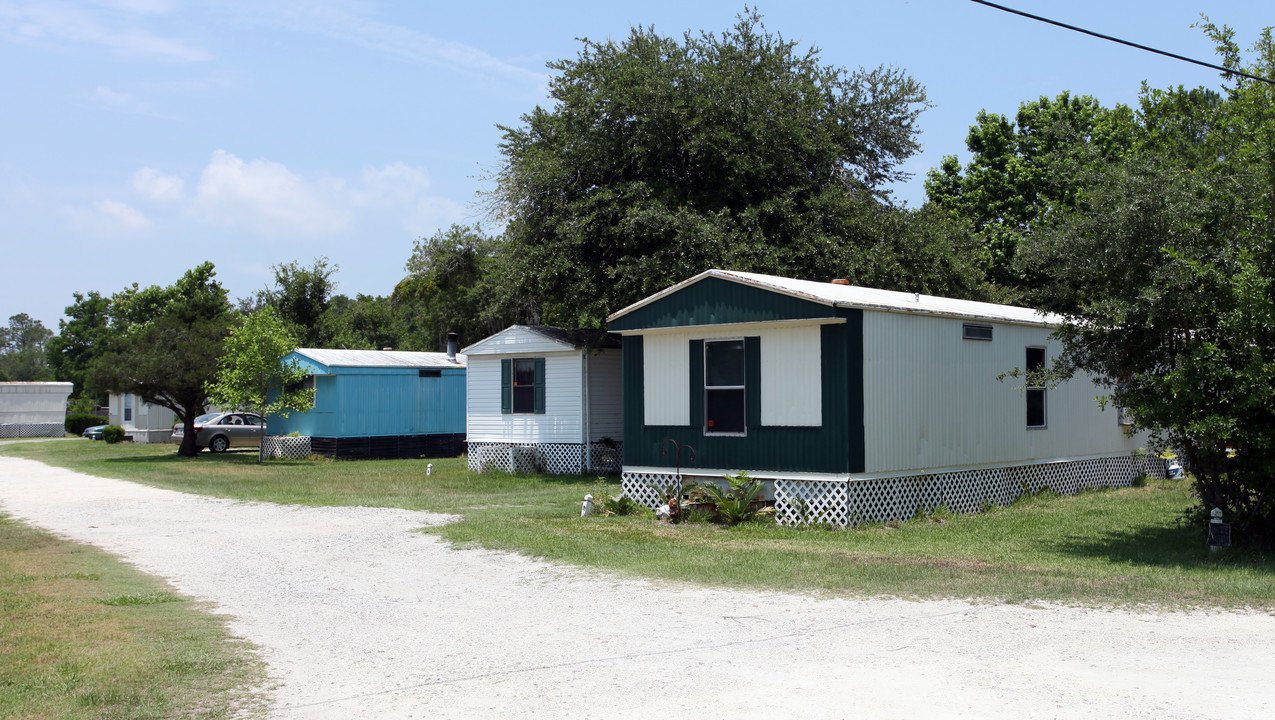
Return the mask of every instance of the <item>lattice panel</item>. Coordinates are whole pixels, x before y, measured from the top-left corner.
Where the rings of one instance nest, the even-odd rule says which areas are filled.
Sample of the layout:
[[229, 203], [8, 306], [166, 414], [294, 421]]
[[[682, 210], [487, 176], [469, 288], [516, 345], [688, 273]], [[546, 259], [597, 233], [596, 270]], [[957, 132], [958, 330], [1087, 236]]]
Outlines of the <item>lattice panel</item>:
[[590, 444], [590, 452], [589, 467], [590, 471], [608, 474], [617, 474], [621, 472], [623, 463], [623, 444], [619, 442], [612, 444], [597, 442]]
[[1153, 454], [1139, 454], [1134, 457], [1134, 466], [1136, 474], [1162, 480], [1167, 478], [1167, 464], [1165, 460]]
[[513, 473], [581, 474], [584, 469], [582, 465], [583, 446], [579, 444], [545, 444], [469, 443], [467, 464], [470, 471], [481, 472], [496, 470]]
[[653, 510], [666, 503], [665, 492], [671, 489], [680, 497], [682, 490], [682, 485], [680, 476], [674, 473], [645, 473], [623, 472], [621, 482], [624, 494], [641, 504]]
[[844, 527], [851, 524], [847, 502], [847, 484], [843, 482], [780, 479], [774, 482], [776, 522], [782, 525], [825, 524], [837, 527]]
[[0, 438], [26, 438], [49, 437], [63, 437], [67, 434], [63, 423], [11, 423], [9, 424], [0, 424]]
[[292, 459], [303, 459], [309, 457], [312, 453], [311, 438], [302, 436], [267, 436], [262, 439], [260, 447], [260, 456], [265, 459], [285, 458]]

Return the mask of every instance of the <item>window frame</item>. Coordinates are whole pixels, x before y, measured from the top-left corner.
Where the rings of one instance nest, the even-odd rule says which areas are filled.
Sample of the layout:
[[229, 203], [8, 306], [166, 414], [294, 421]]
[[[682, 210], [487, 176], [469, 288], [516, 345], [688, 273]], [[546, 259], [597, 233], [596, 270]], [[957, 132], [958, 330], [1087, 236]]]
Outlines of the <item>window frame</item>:
[[[702, 340], [703, 408], [702, 431], [705, 436], [726, 437], [747, 437], [748, 421], [747, 378], [747, 339], [742, 337], [706, 338]], [[741, 362], [741, 372], [743, 383], [738, 385], [709, 385], [709, 346], [716, 343], [738, 343]], [[739, 421], [741, 431], [719, 431], [709, 426], [709, 394], [713, 391], [721, 392], [723, 391], [738, 392], [741, 399]]]
[[[1024, 377], [1026, 405], [1025, 425], [1027, 430], [1039, 430], [1048, 428], [1048, 399], [1046, 385], [1032, 385], [1031, 373], [1037, 370], [1048, 370], [1048, 357], [1047, 346], [1032, 346], [1025, 347], [1025, 361], [1026, 373]], [[1039, 397], [1040, 415], [1040, 424], [1032, 424], [1032, 397]], [[1039, 351], [1040, 361], [1039, 365], [1034, 367], [1032, 361], [1032, 351]]]
[[[535, 398], [536, 394], [535, 375], [535, 358], [511, 358], [510, 391], [510, 414], [519, 415], [535, 415]], [[530, 373], [532, 380], [529, 385], [520, 385], [517, 380], [519, 362], [530, 366]], [[528, 397], [530, 405], [529, 409], [519, 409], [519, 403], [518, 399], [520, 395]], [[518, 394], [517, 389], [524, 389], [530, 392]]]
[[[994, 326], [990, 324], [972, 323], [962, 323], [962, 339], [967, 340], [991, 342], [994, 338]], [[982, 337], [977, 335], [971, 334], [971, 331], [982, 331], [986, 331], [987, 337]]]

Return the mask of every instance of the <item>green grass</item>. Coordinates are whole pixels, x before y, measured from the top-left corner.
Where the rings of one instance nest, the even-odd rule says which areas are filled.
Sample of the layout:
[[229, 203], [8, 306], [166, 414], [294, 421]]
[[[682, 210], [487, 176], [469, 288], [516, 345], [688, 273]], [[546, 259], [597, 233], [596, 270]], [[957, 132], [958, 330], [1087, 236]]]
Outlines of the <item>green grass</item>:
[[246, 644], [230, 636], [221, 620], [193, 602], [169, 591], [161, 581], [147, 576], [93, 547], [65, 541], [0, 514], [0, 718], [34, 720], [43, 718], [133, 720], [160, 718], [228, 718], [254, 714], [264, 707], [263, 699], [252, 690], [264, 680], [263, 666]]
[[650, 516], [579, 518], [580, 501], [586, 492], [619, 492], [615, 481], [600, 489], [596, 478], [470, 474], [461, 460], [434, 460], [435, 474], [425, 477], [425, 461], [272, 461], [261, 466], [252, 452], [180, 460], [169, 446], [111, 446], [79, 440], [9, 446], [0, 450], [92, 474], [130, 479], [156, 486], [223, 497], [316, 505], [370, 505], [460, 513], [461, 522], [427, 530], [458, 544], [500, 549], [641, 577], [733, 587], [786, 590], [839, 596], [946, 597], [1014, 602], [1051, 601], [1086, 605], [1185, 608], [1252, 608], [1275, 611], [1275, 561], [1262, 554], [1229, 551], [1219, 556], [1208, 552], [1200, 529], [1178, 526], [1177, 517], [1194, 502], [1184, 481], [1162, 481], [1135, 488], [1084, 493], [1071, 497], [1029, 496], [1009, 507], [972, 515], [942, 515], [901, 523], [842, 530], [782, 528], [763, 521], [733, 526], [659, 523]]

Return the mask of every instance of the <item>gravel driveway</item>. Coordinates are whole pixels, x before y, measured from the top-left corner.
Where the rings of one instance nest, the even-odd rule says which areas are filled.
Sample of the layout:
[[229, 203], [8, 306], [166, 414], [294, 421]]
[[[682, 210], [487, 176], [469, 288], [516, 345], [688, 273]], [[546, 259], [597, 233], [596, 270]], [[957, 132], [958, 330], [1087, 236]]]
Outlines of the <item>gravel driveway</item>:
[[1138, 613], [944, 602], [824, 599], [805, 595], [713, 590], [634, 581], [494, 552], [456, 549], [412, 529], [448, 521], [437, 514], [378, 508], [309, 508], [219, 500], [93, 477], [25, 460], [0, 456], [0, 510], [73, 539], [98, 545], [169, 581], [184, 594], [210, 600], [231, 618], [231, 629], [259, 646], [276, 682], [274, 718], [748, 718], [921, 718], [1269, 718], [1275, 715], [1275, 618], [1261, 613]]

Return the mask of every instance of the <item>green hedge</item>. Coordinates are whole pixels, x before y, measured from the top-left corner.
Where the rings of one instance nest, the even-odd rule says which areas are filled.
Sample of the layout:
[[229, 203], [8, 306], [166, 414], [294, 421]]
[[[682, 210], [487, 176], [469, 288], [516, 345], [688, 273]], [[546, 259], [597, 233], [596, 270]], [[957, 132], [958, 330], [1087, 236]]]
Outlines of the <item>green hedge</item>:
[[65, 430], [70, 434], [78, 436], [83, 434], [84, 430], [92, 426], [108, 424], [109, 420], [108, 417], [94, 414], [84, 413], [73, 413], [67, 415], [64, 424]]
[[105, 442], [113, 444], [122, 442], [125, 435], [125, 431], [121, 426], [115, 425], [109, 425], [103, 429], [103, 438]]

